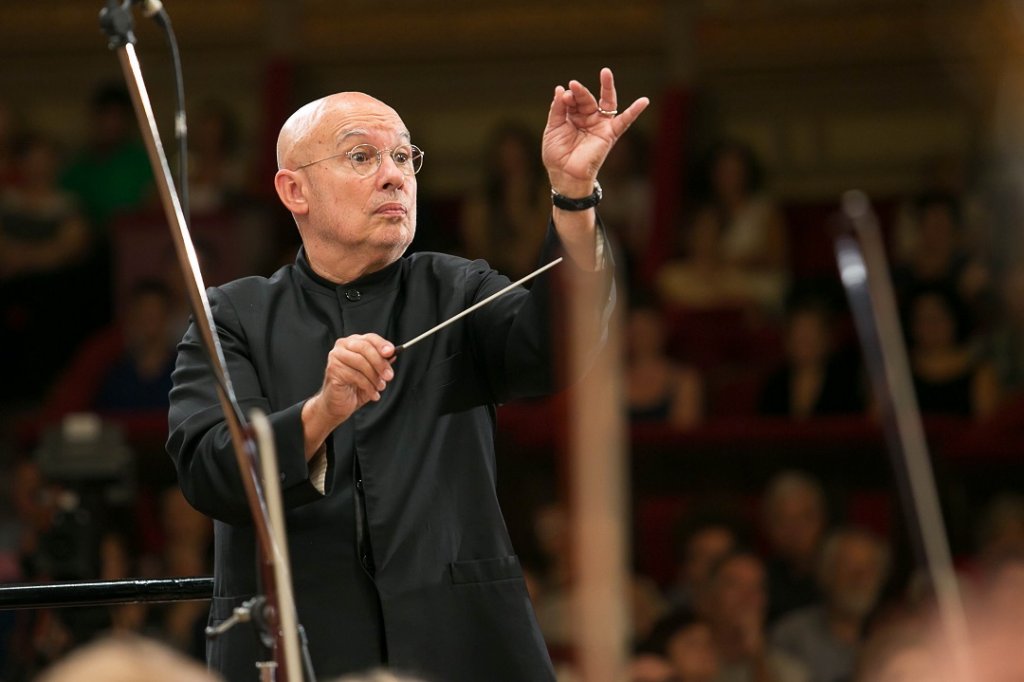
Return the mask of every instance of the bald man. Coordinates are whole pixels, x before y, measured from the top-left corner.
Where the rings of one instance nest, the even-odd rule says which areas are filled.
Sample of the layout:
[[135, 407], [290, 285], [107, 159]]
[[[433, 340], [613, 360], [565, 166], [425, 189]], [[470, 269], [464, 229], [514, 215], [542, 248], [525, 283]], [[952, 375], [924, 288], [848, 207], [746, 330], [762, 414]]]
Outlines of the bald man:
[[[235, 391], [244, 410], [259, 407], [270, 415], [278, 448], [299, 617], [308, 632], [314, 665], [321, 678], [387, 665], [443, 682], [552, 680], [553, 674], [496, 497], [493, 437], [496, 404], [557, 388], [551, 361], [550, 317], [559, 314], [548, 276], [540, 276], [529, 291], [518, 289], [396, 357], [394, 347], [505, 287], [509, 280], [483, 263], [435, 253], [404, 254], [416, 230], [416, 177], [423, 160], [399, 114], [382, 102], [361, 93], [342, 93], [305, 105], [285, 123], [278, 141], [277, 194], [294, 217], [303, 244], [294, 262], [267, 279], [251, 276], [208, 292]], [[611, 147], [649, 103], [643, 97], [619, 113], [612, 73], [604, 69], [597, 97], [577, 81], [555, 88], [541, 153], [552, 185], [554, 204], [542, 261], [565, 255], [564, 275], [578, 277], [595, 295], [592, 313], [595, 346], [611, 304], [611, 269], [594, 208], [600, 197], [596, 176]], [[210, 622], [220, 622], [256, 590], [254, 539], [239, 475], [197, 331], [192, 327], [181, 342], [171, 395], [169, 451], [176, 465], [182, 490], [192, 505], [215, 519], [215, 591]], [[253, 680], [258, 648], [253, 632], [238, 627], [209, 647], [210, 664], [231, 680]]]

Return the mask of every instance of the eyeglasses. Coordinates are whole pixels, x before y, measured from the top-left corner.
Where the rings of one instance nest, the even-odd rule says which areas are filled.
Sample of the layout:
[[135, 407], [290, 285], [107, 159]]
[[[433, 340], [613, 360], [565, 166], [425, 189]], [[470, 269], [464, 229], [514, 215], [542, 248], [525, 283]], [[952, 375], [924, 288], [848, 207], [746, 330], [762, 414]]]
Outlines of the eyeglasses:
[[354, 171], [361, 176], [366, 176], [375, 173], [380, 167], [384, 153], [388, 154], [399, 169], [406, 176], [416, 175], [421, 169], [423, 162], [424, 152], [414, 145], [404, 145], [393, 148], [386, 148], [382, 150], [371, 144], [359, 144], [348, 151], [330, 156], [298, 166], [294, 170], [299, 170], [318, 163], [344, 156], [348, 158]]

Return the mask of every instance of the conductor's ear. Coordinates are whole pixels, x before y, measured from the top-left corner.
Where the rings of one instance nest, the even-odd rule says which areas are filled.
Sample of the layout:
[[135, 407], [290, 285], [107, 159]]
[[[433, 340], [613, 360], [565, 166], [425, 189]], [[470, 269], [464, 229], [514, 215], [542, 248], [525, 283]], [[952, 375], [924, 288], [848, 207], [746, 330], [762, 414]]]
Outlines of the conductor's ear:
[[306, 214], [309, 208], [305, 192], [304, 179], [295, 171], [280, 169], [275, 176], [275, 188], [280, 199], [286, 208], [293, 214], [302, 215]]

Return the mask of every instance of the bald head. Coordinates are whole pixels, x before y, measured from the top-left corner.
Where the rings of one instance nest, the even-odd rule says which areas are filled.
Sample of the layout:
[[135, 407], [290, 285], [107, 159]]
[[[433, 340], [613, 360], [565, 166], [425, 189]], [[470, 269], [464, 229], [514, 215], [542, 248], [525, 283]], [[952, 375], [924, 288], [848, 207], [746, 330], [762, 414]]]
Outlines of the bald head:
[[280, 131], [276, 149], [278, 168], [292, 169], [320, 158], [316, 153], [318, 147], [331, 144], [334, 140], [331, 121], [345, 118], [347, 114], [369, 114], [401, 120], [394, 109], [379, 100], [361, 92], [343, 92], [330, 95], [308, 103], [297, 110], [287, 119]]
[[[414, 238], [416, 218], [416, 171], [405, 159], [412, 158], [410, 133], [396, 111], [379, 100], [362, 93], [346, 92], [325, 97], [303, 106], [286, 121], [279, 134], [277, 152], [279, 168], [275, 176], [275, 188], [283, 204], [293, 215], [310, 264], [318, 274], [334, 282], [347, 282], [385, 267], [399, 258]], [[354, 156], [344, 157], [357, 147], [364, 147], [360, 157], [371, 148], [376, 150], [376, 165], [365, 163], [357, 169]], [[375, 154], [370, 150], [367, 161]]]

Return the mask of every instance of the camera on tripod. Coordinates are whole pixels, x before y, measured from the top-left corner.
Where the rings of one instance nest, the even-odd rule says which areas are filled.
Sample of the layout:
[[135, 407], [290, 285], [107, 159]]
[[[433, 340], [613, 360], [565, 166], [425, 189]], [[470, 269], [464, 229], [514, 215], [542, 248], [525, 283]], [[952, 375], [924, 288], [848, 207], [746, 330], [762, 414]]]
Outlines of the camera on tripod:
[[136, 474], [133, 453], [126, 443], [121, 428], [93, 413], [67, 415], [59, 425], [45, 431], [35, 456], [42, 475], [56, 486], [51, 503], [55, 509], [52, 524], [40, 538], [37, 551], [31, 562], [33, 574], [55, 580], [78, 580], [98, 577], [100, 568], [99, 547], [105, 521], [130, 508], [134, 499]]

